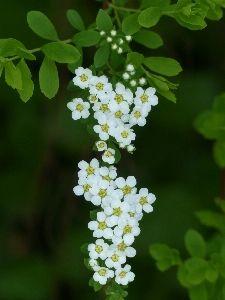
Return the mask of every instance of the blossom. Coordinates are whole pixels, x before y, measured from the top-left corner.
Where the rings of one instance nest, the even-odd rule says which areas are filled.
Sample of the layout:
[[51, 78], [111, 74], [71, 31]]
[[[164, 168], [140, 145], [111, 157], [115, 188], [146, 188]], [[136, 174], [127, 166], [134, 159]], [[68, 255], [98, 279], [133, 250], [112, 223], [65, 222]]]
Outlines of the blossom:
[[116, 276], [115, 280], [118, 284], [127, 285], [129, 281], [130, 282], [134, 280], [135, 275], [134, 273], [129, 270], [131, 270], [131, 266], [127, 264], [128, 265], [124, 265], [126, 266], [122, 268], [118, 268], [115, 272], [115, 276]]
[[130, 144], [132, 140], [135, 140], [135, 134], [131, 128], [132, 125], [125, 124], [117, 127], [116, 132], [115, 138], [117, 142], [122, 143], [126, 146]]
[[111, 249], [107, 251], [107, 257], [108, 257], [105, 261], [105, 263], [108, 268], [112, 268], [112, 267], [116, 269], [122, 266], [120, 265], [123, 264], [126, 262], [126, 257], [124, 253], [116, 249]]
[[103, 260], [104, 260], [108, 257], [107, 256], [106, 254], [109, 248], [109, 245], [106, 243], [105, 243], [103, 239], [97, 239], [95, 242], [95, 244], [89, 244], [88, 247], [89, 254], [90, 258], [94, 259], [101, 258]]
[[154, 106], [158, 104], [158, 98], [155, 94], [156, 90], [155, 88], [150, 87], [145, 90], [143, 88], [139, 87], [138, 87], [135, 93], [136, 97], [134, 99], [134, 104], [137, 105], [144, 105], [147, 110], [148, 108], [149, 112], [152, 104]]
[[153, 211], [152, 203], [155, 202], [156, 198], [154, 194], [150, 193], [148, 193], [148, 189], [146, 188], [141, 188], [139, 192], [139, 193], [134, 196], [134, 203], [136, 203], [136, 212], [139, 213], [143, 210], [148, 213]]
[[118, 125], [121, 124], [121, 120], [124, 123], [128, 122], [129, 118], [129, 110], [130, 110], [129, 106], [127, 102], [123, 101], [120, 103], [115, 102], [117, 101], [111, 101], [109, 104], [110, 113], [109, 116], [113, 117], [118, 123]]
[[104, 212], [98, 212], [97, 215], [97, 221], [90, 221], [88, 224], [88, 228], [91, 230], [93, 230], [93, 236], [99, 238], [103, 237], [106, 239], [111, 239], [113, 236], [113, 231], [110, 227], [110, 223], [108, 221]]
[[102, 159], [105, 163], [106, 162], [110, 164], [113, 164], [115, 161], [115, 150], [111, 148], [109, 148], [103, 153], [102, 158]]
[[138, 236], [140, 233], [140, 229], [138, 226], [138, 222], [134, 219], [130, 219], [120, 218], [118, 222], [118, 224], [114, 229], [114, 235], [118, 236], [119, 237], [123, 235], [123, 236], [125, 243], [130, 244], [132, 244], [134, 240], [134, 236]]
[[132, 111], [130, 115], [130, 118], [129, 123], [132, 125], [136, 125], [136, 124], [140, 126], [144, 126], [146, 123], [146, 119], [145, 119], [147, 116], [149, 111], [144, 107], [146, 106], [135, 106]]
[[67, 105], [67, 106], [72, 112], [72, 118], [75, 120], [82, 118], [87, 118], [90, 114], [88, 109], [90, 108], [90, 104], [88, 102], [84, 102], [81, 98], [76, 98], [71, 101], [73, 102], [69, 102]]
[[116, 124], [114, 119], [112, 118], [107, 118], [107, 116], [103, 114], [98, 120], [99, 125], [95, 125], [93, 128], [94, 131], [99, 134], [99, 137], [100, 139], [105, 141], [105, 140], [109, 139], [109, 135], [114, 136], [116, 132], [115, 126]]
[[107, 149], [107, 144], [103, 141], [98, 141], [96, 142], [96, 146], [98, 150], [99, 151], [103, 151]]
[[113, 278], [114, 276], [114, 271], [104, 267], [100, 267], [98, 266], [93, 268], [95, 272], [93, 276], [94, 280], [98, 282], [103, 285], [106, 284], [108, 278]]
[[99, 161], [95, 158], [91, 160], [90, 164], [83, 160], [78, 163], [78, 167], [80, 168], [80, 172], [79, 170], [78, 175], [80, 177], [86, 177], [90, 175], [98, 175], [99, 173]]
[[116, 249], [122, 252], [128, 257], [134, 257], [136, 254], [136, 250], [132, 247], [131, 247], [129, 243], [125, 243], [125, 242], [122, 236], [118, 237], [114, 235], [112, 239], [113, 244], [109, 246], [109, 249]]
[[118, 188], [122, 191], [124, 196], [131, 195], [129, 194], [133, 195], [135, 194], [137, 189], [135, 188], [136, 182], [136, 180], [134, 176], [128, 176], [126, 180], [122, 177], [118, 177], [115, 181], [116, 184]]
[[99, 169], [99, 173], [102, 178], [102, 180], [106, 180], [107, 181], [112, 185], [114, 186], [114, 180], [117, 176], [116, 168], [112, 166], [108, 168], [104, 166]]
[[122, 203], [120, 199], [113, 199], [113, 201], [111, 201], [110, 205], [106, 206], [104, 209], [105, 214], [109, 216], [109, 220], [113, 226], [117, 225], [120, 218], [124, 218], [129, 219], [130, 217], [128, 213], [130, 209], [130, 206], [127, 202], [123, 201]]
[[129, 63], [126, 67], [126, 70], [130, 72], [134, 71], [134, 65], [130, 64]]
[[108, 78], [105, 76], [103, 75], [99, 77], [97, 76], [92, 76], [90, 80], [89, 90], [90, 94], [93, 94], [97, 96], [100, 100], [105, 99], [107, 95], [105, 94], [107, 93], [111, 91], [112, 91], [112, 84], [110, 83], [108, 83]]
[[93, 195], [93, 196], [90, 201], [95, 205], [97, 206], [101, 204], [102, 200], [110, 196], [114, 189], [115, 188], [111, 186], [108, 181], [104, 180], [100, 180], [98, 183], [93, 185], [90, 189], [90, 191]]
[[74, 77], [73, 80], [74, 85], [76, 85], [80, 87], [82, 89], [84, 89], [88, 87], [90, 80], [92, 76], [92, 71], [89, 69], [84, 69], [83, 67], [79, 67], [75, 70], [75, 74], [78, 75]]
[[102, 177], [98, 176], [91, 175], [87, 177], [80, 177], [78, 181], [78, 185], [73, 188], [74, 193], [79, 196], [84, 194], [85, 199], [88, 201], [90, 201], [93, 195], [90, 192], [90, 190], [94, 184], [98, 184], [97, 183], [101, 178]]
[[115, 92], [113, 91], [109, 94], [110, 100], [112, 100], [119, 104], [123, 101], [127, 101], [128, 103], [129, 104], [133, 102], [133, 94], [130, 89], [126, 89], [124, 85], [120, 83], [117, 83], [116, 85]]

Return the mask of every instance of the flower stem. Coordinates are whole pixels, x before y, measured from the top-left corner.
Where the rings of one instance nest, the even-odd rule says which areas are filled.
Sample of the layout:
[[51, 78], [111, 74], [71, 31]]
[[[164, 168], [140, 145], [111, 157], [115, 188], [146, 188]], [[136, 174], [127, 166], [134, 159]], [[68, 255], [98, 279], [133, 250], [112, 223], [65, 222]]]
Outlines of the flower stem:
[[122, 7], [117, 6], [107, 1], [107, 4], [110, 8], [111, 6], [114, 10], [118, 10], [130, 12], [141, 12], [141, 10], [137, 9], [128, 8]]

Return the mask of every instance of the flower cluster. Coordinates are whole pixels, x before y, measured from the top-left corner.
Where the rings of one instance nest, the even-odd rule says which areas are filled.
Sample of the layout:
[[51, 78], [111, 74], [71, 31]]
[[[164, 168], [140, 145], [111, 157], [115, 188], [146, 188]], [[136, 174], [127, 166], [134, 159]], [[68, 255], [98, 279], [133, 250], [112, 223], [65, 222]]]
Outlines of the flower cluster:
[[139, 222], [142, 218], [144, 211], [148, 213], [153, 211], [152, 204], [156, 199], [154, 194], [148, 192], [148, 188], [141, 188], [137, 194], [136, 181], [135, 176], [128, 176], [127, 179], [121, 177], [117, 177], [117, 169], [113, 166], [108, 167], [100, 165], [98, 159], [92, 159], [90, 163], [83, 161], [79, 162], [78, 166], [80, 170], [78, 173], [79, 179], [78, 184], [73, 190], [76, 195], [84, 195], [84, 198], [100, 208], [94, 220], [88, 223], [88, 228], [93, 231], [93, 237], [97, 238], [95, 242], [88, 245], [88, 250], [90, 259], [89, 264], [95, 272], [93, 276], [94, 280], [102, 284], [106, 284], [108, 278], [114, 278], [118, 284], [127, 285], [128, 282], [133, 281], [135, 276], [129, 264], [125, 264], [127, 258], [136, 256], [136, 250], [132, 247], [135, 237], [140, 234]]
[[[86, 118], [92, 113], [98, 124], [93, 126], [93, 130], [99, 135], [100, 140], [104, 142], [109, 139], [111, 135], [121, 147], [129, 147], [136, 136], [132, 127], [135, 125], [144, 126], [146, 123], [146, 118], [151, 110], [151, 106], [158, 105], [158, 98], [155, 94], [155, 88], [150, 87], [145, 90], [141, 87], [137, 87], [135, 94], [121, 83], [117, 83], [114, 89], [106, 76], [95, 76], [90, 69], [85, 69], [81, 66], [74, 71], [76, 75], [73, 80], [74, 84], [78, 86], [82, 89], [88, 89], [89, 95], [86, 102], [80, 98], [76, 98], [66, 106], [72, 111], [72, 118], [76, 120], [82, 118]], [[135, 68], [131, 64], [126, 67], [130, 71]]]
[[128, 35], [124, 35], [120, 30], [119, 35], [118, 32], [114, 29], [112, 30], [111, 30], [109, 35], [107, 35], [105, 31], [100, 31], [100, 35], [107, 41], [105, 42], [111, 43], [111, 48], [113, 51], [117, 51], [118, 54], [120, 54], [125, 51], [127, 51], [126, 45], [132, 40], [132, 36]]

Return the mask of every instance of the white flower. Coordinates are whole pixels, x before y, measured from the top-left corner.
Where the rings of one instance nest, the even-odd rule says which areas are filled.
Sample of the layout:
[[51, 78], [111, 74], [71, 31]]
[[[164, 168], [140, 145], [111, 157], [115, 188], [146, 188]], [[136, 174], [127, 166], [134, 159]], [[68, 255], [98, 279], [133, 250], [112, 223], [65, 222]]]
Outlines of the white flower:
[[106, 266], [109, 268], [114, 268], [116, 269], [121, 267], [121, 264], [124, 264], [126, 261], [126, 257], [124, 253], [116, 249], [111, 249], [107, 251], [107, 257], [108, 257], [105, 261]]
[[93, 268], [97, 266], [98, 266], [98, 264], [97, 260], [93, 259], [90, 259], [89, 261], [89, 265]]
[[132, 36], [128, 35], [126, 36], [125, 37], [125, 38], [128, 42], [132, 40]]
[[109, 148], [103, 153], [102, 158], [102, 159], [105, 163], [106, 162], [110, 164], [113, 164], [115, 161], [115, 150], [111, 148]]
[[[143, 213], [142, 212], [138, 213], [137, 214], [136, 208], [136, 204], [130, 204], [130, 209], [128, 213], [131, 219], [132, 218], [136, 220], [136, 221], [140, 221], [142, 218], [143, 217]], [[125, 200], [127, 202], [128, 195]], [[134, 194], [133, 198], [135, 196]]]
[[115, 276], [116, 276], [115, 280], [118, 284], [127, 285], [129, 281], [130, 282], [134, 280], [135, 275], [134, 273], [129, 270], [131, 270], [131, 266], [127, 264], [124, 268], [118, 268], [115, 272]]
[[109, 135], [114, 136], [116, 132], [115, 126], [116, 124], [114, 119], [113, 118], [109, 118], [109, 120], [106, 115], [102, 115], [100, 119], [99, 117], [98, 120], [99, 125], [95, 125], [93, 128], [94, 131], [99, 134], [100, 139], [105, 141], [105, 140], [109, 139]]
[[73, 78], [73, 83], [78, 86], [82, 89], [84, 89], [88, 87], [90, 79], [91, 79], [92, 75], [92, 71], [89, 69], [85, 69], [82, 67], [78, 67], [75, 71], [75, 73], [77, 76]]
[[103, 151], [107, 149], [107, 144], [103, 141], [98, 141], [96, 142], [96, 146], [98, 150], [99, 151]]
[[100, 101], [101, 102], [96, 102], [93, 106], [93, 110], [95, 111], [94, 116], [95, 119], [97, 119], [101, 118], [103, 114], [106, 114], [110, 112], [109, 105], [109, 100], [107, 96], [106, 98]]
[[106, 40], [108, 42], [112, 42], [112, 38], [108, 36]]
[[125, 243], [130, 244], [132, 244], [134, 240], [134, 236], [138, 236], [140, 233], [140, 229], [138, 225], [138, 223], [135, 219], [131, 218], [130, 219], [120, 218], [118, 222], [118, 224], [114, 229], [114, 235], [118, 236], [119, 237], [123, 235], [123, 236]]
[[118, 143], [123, 143], [125, 145], [129, 145], [133, 139], [134, 141], [135, 139], [135, 134], [131, 128], [132, 125], [124, 124], [125, 125], [118, 126], [116, 129], [116, 131], [115, 138]]
[[123, 238], [122, 237], [118, 237], [114, 235], [112, 239], [113, 244], [109, 246], [109, 249], [116, 249], [122, 252], [128, 257], [134, 257], [136, 254], [136, 250], [132, 247], [130, 247], [130, 244], [125, 243]]
[[134, 147], [135, 146], [131, 144], [126, 147], [126, 148], [129, 153], [133, 154], [133, 152], [137, 149]]
[[137, 190], [135, 186], [136, 184], [136, 180], [134, 176], [128, 176], [126, 180], [122, 177], [118, 177], [115, 181], [116, 184], [118, 188], [122, 191], [124, 196], [132, 194], [130, 195], [132, 195], [136, 194], [136, 190]]
[[101, 258], [103, 260], [105, 260], [107, 257], [106, 252], [108, 251], [109, 247], [110, 246], [106, 243], [105, 243], [103, 239], [97, 239], [95, 243], [96, 244], [89, 244], [88, 247], [89, 254], [90, 258], [94, 259]]
[[98, 102], [98, 99], [96, 95], [89, 95], [88, 99], [91, 103], [95, 103]]
[[113, 91], [109, 94], [110, 100], [112, 100], [119, 104], [123, 101], [127, 101], [129, 104], [133, 102], [133, 94], [130, 89], [126, 89], [124, 85], [120, 83], [117, 83], [116, 86], [115, 92]]
[[121, 142], [120, 144], [119, 142], [119, 147], [122, 149], [126, 148], [126, 145], [125, 144]]
[[106, 98], [108, 92], [112, 91], [112, 84], [108, 82], [108, 78], [105, 76], [103, 75], [99, 77], [95, 76], [92, 76], [90, 80], [89, 90], [90, 94], [94, 94], [95, 95], [101, 100]]
[[130, 72], [134, 71], [134, 65], [130, 64], [129, 63], [126, 67], [126, 70]]
[[123, 101], [119, 104], [115, 101], [111, 101], [109, 104], [110, 114], [108, 114], [117, 120], [119, 120], [119, 122], [118, 126], [121, 122], [120, 121], [122, 121], [124, 123], [128, 122], [129, 118], [129, 110], [130, 110], [129, 106], [127, 102]]
[[126, 72], [122, 74], [122, 76], [124, 80], [128, 80], [130, 77], [130, 75]]
[[117, 33], [116, 30], [111, 30], [110, 32], [111, 36], [116, 36]]
[[91, 160], [90, 164], [83, 160], [78, 163], [78, 167], [81, 169], [78, 173], [78, 176], [81, 177], [86, 177], [90, 175], [99, 175], [99, 164], [98, 160], [94, 158], [94, 159]]
[[148, 213], [153, 211], [152, 203], [155, 202], [156, 198], [154, 194], [150, 193], [148, 193], [148, 189], [146, 188], [141, 188], [139, 192], [139, 193], [134, 196], [134, 201], [136, 204], [136, 212], [139, 213], [143, 210]]
[[111, 205], [106, 206], [104, 209], [105, 214], [109, 216], [109, 220], [113, 226], [117, 225], [120, 218], [124, 218], [129, 219], [130, 217], [128, 213], [130, 210], [130, 205], [126, 202], [121, 202], [121, 200], [119, 199], [113, 199], [110, 204]]
[[113, 278], [114, 276], [114, 271], [111, 270], [107, 268], [103, 267], [95, 267], [94, 270], [95, 272], [93, 276], [93, 279], [103, 285], [107, 283], [108, 278]]
[[91, 194], [93, 194], [93, 198], [92, 196], [91, 201], [94, 205], [98, 205], [97, 206], [101, 204], [103, 199], [110, 197], [111, 193], [114, 191], [114, 187], [110, 185], [109, 186], [109, 182], [105, 180], [100, 180], [97, 184], [93, 184], [93, 185], [90, 189]]
[[141, 126], [144, 126], [146, 123], [146, 118], [149, 112], [148, 109], [145, 108], [145, 106], [135, 106], [133, 109], [133, 110], [130, 115], [130, 118], [129, 123], [133, 125], [139, 124], [137, 125]]
[[90, 221], [88, 224], [88, 228], [91, 230], [93, 230], [93, 236], [99, 238], [103, 237], [106, 239], [110, 239], [114, 236], [113, 231], [110, 227], [109, 229], [108, 223], [110, 225], [106, 218], [106, 216], [104, 212], [98, 212], [97, 215], [97, 221]]
[[91, 175], [87, 177], [80, 177], [78, 181], [78, 185], [73, 188], [74, 193], [79, 196], [84, 194], [85, 199], [88, 201], [90, 201], [93, 195], [90, 192], [90, 190], [93, 185], [98, 183], [98, 180], [99, 182], [101, 178], [102, 177], [98, 176]]
[[108, 168], [104, 166], [99, 169], [99, 173], [102, 178], [102, 180], [105, 180], [109, 182], [111, 184], [109, 185], [115, 186], [114, 180], [117, 176], [116, 168], [111, 166], [111, 167]]
[[67, 106], [72, 112], [72, 118], [75, 120], [82, 118], [87, 118], [90, 114], [88, 109], [90, 108], [90, 104], [88, 102], [84, 102], [81, 98], [76, 98], [72, 100], [74, 101], [68, 103]]
[[144, 105], [150, 112], [151, 106], [151, 105], [154, 106], [158, 104], [158, 98], [155, 94], [156, 90], [155, 88], [150, 87], [145, 90], [143, 88], [139, 87], [138, 86], [136, 93], [135, 91], [136, 96], [134, 99], [134, 104], [137, 105]]

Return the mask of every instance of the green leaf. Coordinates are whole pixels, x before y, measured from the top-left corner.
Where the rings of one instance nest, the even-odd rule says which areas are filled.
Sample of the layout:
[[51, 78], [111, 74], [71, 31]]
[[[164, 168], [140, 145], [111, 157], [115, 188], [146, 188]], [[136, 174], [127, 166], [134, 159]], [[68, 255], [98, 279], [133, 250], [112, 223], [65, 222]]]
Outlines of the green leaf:
[[200, 3], [204, 5], [208, 8], [207, 14], [207, 18], [211, 20], [218, 20], [223, 16], [223, 12], [221, 8], [216, 3], [217, 1], [200, 0], [198, 0], [195, 2]]
[[197, 230], [189, 229], [185, 235], [185, 245], [190, 255], [196, 257], [203, 258], [205, 257], [205, 253], [206, 247], [205, 242], [201, 234], [196, 231]]
[[144, 56], [141, 54], [137, 52], [132, 52], [127, 55], [126, 64], [132, 64], [134, 65], [137, 70], [143, 62], [144, 60]]
[[208, 268], [205, 274], [206, 280], [207, 280], [212, 283], [216, 281], [218, 279], [218, 275], [219, 275], [217, 270], [213, 267], [213, 265], [209, 263], [208, 266]]
[[83, 58], [83, 54], [82, 47], [78, 46], [76, 47], [80, 54], [80, 56], [79, 60], [73, 63], [68, 64], [68, 69], [74, 74], [76, 69], [81, 66], [82, 66]]
[[151, 49], [156, 49], [159, 47], [163, 45], [163, 41], [161, 37], [156, 33], [155, 32], [143, 29], [142, 29], [137, 32], [137, 33], [133, 35], [133, 40]]
[[93, 30], [86, 30], [88, 31], [83, 31], [76, 34], [71, 39], [73, 43], [79, 45], [83, 47], [88, 47], [96, 45], [99, 41], [101, 37], [99, 32], [97, 32]]
[[225, 117], [225, 93], [223, 93], [219, 95], [214, 98], [213, 109], [213, 111], [220, 114], [224, 114]]
[[80, 249], [82, 253], [88, 254], [89, 253], [88, 249], [88, 245], [90, 244], [86, 243], [82, 245]]
[[[150, 84], [157, 89], [158, 88], [163, 91], [169, 91], [169, 89], [168, 85], [165, 81], [160, 78], [160, 76], [156, 76], [152, 74], [148, 73], [147, 77]], [[152, 83], [153, 81], [153, 85]]]
[[31, 55], [30, 51], [23, 48], [17, 47], [16, 51], [16, 55], [22, 58], [24, 58], [30, 60], [36, 60], [36, 58], [32, 53]]
[[170, 58], [160, 57], [148, 57], [144, 59], [144, 64], [151, 70], [157, 73], [168, 76], [174, 76], [178, 74], [182, 71], [182, 69], [179, 63], [175, 60]]
[[147, 8], [154, 7], [158, 7], [162, 9], [163, 9], [167, 8], [170, 4], [170, 0], [142, 0], [141, 2], [140, 9], [143, 10]]
[[29, 11], [27, 15], [27, 21], [30, 28], [38, 35], [45, 39], [55, 41], [59, 41], [59, 39], [56, 31], [54, 26], [48, 18], [42, 13], [38, 11]]
[[138, 21], [141, 26], [146, 27], [148, 28], [153, 26], [157, 24], [161, 16], [162, 16], [161, 9], [157, 7], [150, 7], [152, 8], [148, 8], [141, 12], [138, 18]]
[[221, 231], [221, 232], [225, 232], [225, 219], [224, 215], [208, 210], [203, 210], [195, 213], [195, 214], [201, 223], [206, 226], [215, 228]]
[[96, 68], [99, 68], [106, 64], [107, 60], [108, 62], [109, 54], [109, 44], [107, 43], [105, 44], [100, 47], [99, 47], [94, 56], [94, 64]]
[[225, 166], [225, 141], [217, 141], [213, 146], [213, 154], [215, 161], [220, 168], [224, 168]]
[[185, 262], [185, 266], [186, 268], [189, 272], [186, 278], [189, 283], [193, 285], [197, 285], [201, 283], [205, 280], [205, 276], [207, 269], [208, 266], [206, 261], [204, 259], [196, 257], [194, 257], [187, 259]]
[[141, 27], [141, 26], [138, 22], [138, 18], [140, 14], [141, 13], [133, 13], [124, 19], [122, 23], [122, 31], [127, 35], [132, 35], [138, 31]]
[[116, 6], [122, 6], [122, 7], [129, 1], [127, 0], [115, 0], [114, 3]]
[[14, 89], [17, 88], [15, 89], [21, 90], [22, 88], [22, 83], [21, 72], [19, 68], [15, 67], [12, 61], [8, 61], [5, 65], [5, 77], [6, 83]]
[[84, 264], [86, 267], [88, 269], [92, 271], [93, 271], [93, 270], [89, 264], [89, 260], [91, 259], [88, 258], [84, 258]]
[[176, 99], [177, 100], [175, 95], [169, 90], [170, 91], [165, 91], [158, 89], [157, 88], [157, 92], [161, 94], [162, 96], [175, 103], [176, 103]]
[[34, 86], [33, 82], [31, 78], [31, 73], [24, 59], [21, 59], [17, 66], [21, 73], [22, 83], [22, 89], [18, 89], [18, 93], [19, 93], [21, 99], [25, 102], [26, 102], [30, 99], [33, 94]]
[[124, 59], [122, 55], [117, 53], [116, 51], [111, 51], [110, 58], [110, 63], [111, 65], [114, 70], [118, 68], [124, 61]]
[[88, 284], [90, 285], [88, 286], [94, 286], [95, 281], [94, 281], [93, 277], [91, 277]]
[[80, 57], [80, 53], [79, 52], [74, 46], [66, 44], [59, 42], [53, 42], [45, 45], [41, 48], [44, 54], [50, 59], [60, 63], [72, 63], [78, 61]]
[[103, 285], [102, 286], [99, 282], [95, 282], [94, 285], [94, 290], [95, 292], [100, 290], [101, 289]]
[[1, 77], [3, 70], [5, 66], [6, 65], [0, 64], [0, 77]]
[[113, 24], [111, 18], [105, 10], [100, 9], [98, 13], [96, 18], [96, 22], [97, 26], [100, 31], [103, 31], [107, 33], [111, 33], [110, 32], [113, 28]]
[[54, 97], [58, 91], [59, 85], [59, 80], [57, 68], [55, 62], [46, 56], [45, 56], [39, 72], [39, 81], [41, 90], [44, 95], [50, 99]]
[[96, 219], [97, 221], [97, 213], [100, 211], [96, 210], [92, 210], [94, 211], [90, 211], [90, 218], [95, 221]]
[[207, 294], [207, 290], [206, 289], [205, 284], [199, 284], [201, 285], [197, 285], [190, 288], [189, 287], [189, 291], [188, 289], [190, 300], [207, 300], [209, 299]]
[[187, 281], [187, 277], [189, 273], [189, 272], [185, 266], [186, 265], [182, 264], [178, 267], [177, 278], [178, 280], [183, 287], [188, 288], [192, 286], [188, 280]]
[[80, 31], [84, 31], [85, 29], [85, 27], [82, 19], [78, 12], [74, 10], [68, 10], [66, 16], [67, 14], [67, 18], [70, 24], [76, 29]]
[[22, 43], [15, 39], [10, 38], [8, 39], [0, 39], [0, 56], [2, 56], [4, 57], [17, 55], [17, 48], [20, 48], [25, 49], [24, 45]]

